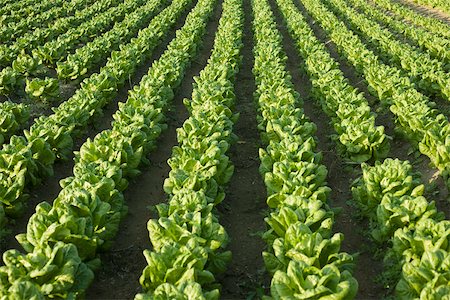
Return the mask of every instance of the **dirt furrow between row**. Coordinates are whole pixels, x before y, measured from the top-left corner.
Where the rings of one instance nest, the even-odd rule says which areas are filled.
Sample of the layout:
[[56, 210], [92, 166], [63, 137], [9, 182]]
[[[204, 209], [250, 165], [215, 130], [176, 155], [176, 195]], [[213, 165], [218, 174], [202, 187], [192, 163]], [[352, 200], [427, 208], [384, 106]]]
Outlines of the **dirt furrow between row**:
[[236, 105], [234, 112], [239, 113], [240, 117], [233, 130], [238, 137], [237, 143], [231, 147], [229, 157], [236, 168], [226, 191], [226, 197], [218, 209], [222, 212], [220, 219], [230, 237], [230, 243], [228, 249], [232, 251], [233, 258], [221, 281], [223, 285], [222, 299], [245, 299], [250, 296], [257, 300], [263, 291], [261, 287], [266, 281], [264, 275], [264, 266], [262, 258], [262, 252], [265, 247], [265, 243], [257, 234], [265, 230], [264, 213], [267, 207], [266, 202], [266, 191], [264, 183], [259, 171], [259, 148], [262, 146], [257, 128], [256, 109], [253, 98], [253, 93], [256, 89], [252, 70], [254, 61], [253, 52], [252, 15], [250, 0], [244, 0], [244, 46], [242, 50], [242, 64], [235, 83]]

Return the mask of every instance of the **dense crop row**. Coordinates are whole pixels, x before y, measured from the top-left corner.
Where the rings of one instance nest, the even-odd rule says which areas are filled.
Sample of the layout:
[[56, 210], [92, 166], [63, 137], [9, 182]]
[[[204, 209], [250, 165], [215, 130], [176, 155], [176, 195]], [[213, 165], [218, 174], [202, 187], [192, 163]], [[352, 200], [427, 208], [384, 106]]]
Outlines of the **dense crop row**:
[[445, 215], [437, 212], [434, 202], [429, 202], [423, 197], [424, 187], [420, 182], [418, 174], [413, 173], [409, 162], [387, 159], [382, 163], [377, 162], [373, 167], [362, 164], [363, 176], [355, 182], [353, 191], [354, 199], [362, 210], [362, 215], [368, 218], [370, 222], [370, 231], [373, 238], [380, 246], [388, 244], [384, 260], [389, 276], [388, 280], [395, 283], [396, 299], [443, 299], [450, 294], [450, 241], [450, 221], [443, 219]]
[[446, 0], [412, 0], [415, 2], [421, 5], [427, 5], [441, 10], [447, 13], [450, 13], [450, 3]]
[[234, 168], [226, 154], [234, 138], [232, 130], [237, 117], [231, 110], [234, 100], [233, 82], [240, 63], [240, 49], [242, 45], [242, 5], [240, 0], [224, 0], [223, 5], [223, 12], [216, 35], [213, 51], [207, 65], [196, 78], [191, 99], [184, 101], [190, 116], [177, 131], [178, 146], [174, 147], [168, 163], [171, 168], [169, 176], [164, 183], [164, 190], [169, 196], [169, 203], [157, 205], [159, 219], [147, 222], [153, 250], [144, 252], [148, 265], [144, 270], [140, 280], [145, 293], [136, 295], [136, 299], [218, 299], [220, 294], [215, 276], [225, 271], [227, 262], [231, 259], [231, 253], [224, 250], [228, 242], [228, 235], [219, 223], [213, 208], [225, 198], [224, 188], [233, 173]]
[[352, 31], [361, 33], [364, 39], [371, 41], [378, 51], [387, 58], [388, 62], [406, 71], [412, 81], [416, 84], [419, 89], [422, 89], [432, 94], [439, 94], [446, 99], [450, 101], [450, 75], [445, 72], [443, 63], [430, 57], [427, 53], [422, 52], [408, 44], [398, 41], [393, 34], [386, 29], [382, 28], [379, 24], [369, 19], [364, 15], [359, 13], [341, 0], [326, 0], [322, 2], [328, 3], [332, 11], [338, 16], [349, 21], [347, 23]]
[[73, 79], [82, 78], [95, 66], [102, 61], [114, 50], [118, 50], [121, 45], [129, 42], [142, 27], [145, 24], [157, 14], [164, 5], [165, 1], [155, 1], [149, 1], [132, 13], [128, 14], [123, 21], [116, 23], [112, 29], [101, 36], [88, 43], [84, 46], [76, 50], [75, 53], [68, 55], [66, 60], [62, 62], [58, 62], [56, 70], [59, 78], [66, 79]]
[[[64, 16], [74, 15], [79, 10], [85, 6], [90, 5], [92, 1], [80, 0], [74, 0], [72, 1], [42, 1], [46, 5], [41, 6], [42, 13], [39, 14], [39, 11], [33, 10], [33, 14], [24, 16], [21, 18], [17, 18], [7, 23], [2, 23], [5, 25], [0, 27], [0, 41], [10, 44], [15, 40], [20, 37], [26, 32], [36, 28], [45, 27], [53, 21]], [[45, 9], [50, 8], [49, 11]]]
[[435, 58], [442, 60], [444, 70], [448, 72], [450, 69], [450, 51], [447, 50], [450, 48], [450, 40], [446, 38], [434, 34], [420, 27], [414, 27], [390, 16], [377, 9], [363, 0], [352, 0], [351, 2], [355, 7], [363, 10], [366, 16], [369, 16], [382, 24], [387, 28], [395, 31], [395, 32], [403, 34]]
[[5, 144], [0, 152], [0, 165], [2, 166], [0, 176], [0, 200], [5, 207], [6, 213], [15, 216], [23, 209], [27, 196], [24, 190], [27, 184], [35, 184], [43, 178], [52, 174], [55, 159], [66, 159], [73, 147], [73, 140], [88, 123], [91, 118], [99, 113], [103, 107], [116, 96], [118, 88], [122, 86], [128, 78], [143, 61], [152, 54], [152, 50], [157, 46], [162, 37], [166, 35], [177, 19], [186, 8], [189, 0], [179, 0], [173, 2], [150, 22], [148, 27], [140, 31], [137, 37], [127, 44], [122, 46], [120, 51], [114, 52], [100, 72], [92, 75], [82, 83], [81, 88], [76, 91], [75, 95], [55, 109], [53, 114], [49, 116], [42, 116], [25, 132], [24, 137], [18, 136], [13, 136], [9, 144]]
[[286, 4], [281, 7], [290, 33], [300, 54], [305, 59], [305, 68], [313, 85], [313, 93], [320, 103], [324, 111], [331, 117], [333, 126], [337, 134], [337, 141], [342, 153], [353, 161], [359, 162], [386, 157], [389, 151], [389, 138], [384, 133], [384, 127], [375, 125], [375, 114], [371, 110], [363, 94], [353, 87], [340, 69], [338, 64], [330, 55], [323, 44], [316, 38], [306, 22], [298, 11], [293, 3]]
[[[445, 211], [439, 213], [443, 199], [429, 202], [425, 197], [438, 189], [421, 183], [410, 162], [386, 157], [426, 154], [450, 188], [450, 125], [441, 101], [450, 99], [450, 26], [393, 0], [147, 0], [47, 0], [40, 2], [25, 0], [0, 0], [0, 215], [0, 241], [12, 230], [19, 233], [31, 188], [53, 174], [54, 163], [74, 157], [73, 175], [59, 181], [61, 189], [54, 201], [37, 204], [24, 232], [15, 236], [22, 249], [5, 250], [0, 268], [0, 299], [83, 299], [102, 260], [128, 255], [127, 249], [145, 249], [131, 291], [136, 300], [152, 299], [213, 300], [228, 296], [230, 277], [236, 277], [238, 289], [254, 288], [257, 270], [242, 270], [234, 262], [226, 272], [234, 252], [245, 252], [247, 245], [234, 245], [234, 222], [226, 231], [227, 217], [240, 218], [239, 209], [226, 202], [266, 200], [265, 210], [251, 212], [260, 216], [259, 240], [262, 245], [248, 250], [262, 252], [265, 276], [253, 294], [266, 299], [352, 299], [364, 294], [369, 283], [356, 281], [375, 259], [357, 242], [366, 240], [350, 226], [358, 224], [368, 235], [383, 261], [378, 273], [386, 294], [399, 299], [446, 299], [450, 293], [450, 221], [445, 220]], [[164, 190], [168, 202], [160, 201], [147, 225], [150, 243], [136, 238], [131, 248], [110, 251], [129, 206], [135, 216], [135, 202], [126, 203], [124, 194], [131, 180], [140, 185], [142, 165], [149, 166], [144, 175], [165, 178], [160, 164], [169, 154], [157, 153], [151, 163], [148, 155], [157, 148], [161, 134], [176, 122], [165, 122], [181, 112], [170, 109], [187, 71], [200, 52], [201, 61], [209, 55], [209, 48], [202, 49], [203, 41], [211, 16], [222, 11], [207, 65], [194, 79], [192, 97], [183, 101], [189, 116], [176, 131], [177, 143], [167, 161], [170, 171], [162, 186], [147, 188]], [[248, 182], [248, 191], [266, 190], [266, 195], [247, 198], [234, 191], [233, 173], [262, 175]], [[158, 46], [185, 14], [187, 19], [159, 58], [149, 62]], [[104, 111], [109, 114], [100, 120], [102, 129], [112, 119], [110, 127], [83, 141], [77, 141]], [[358, 214], [368, 222], [358, 223], [339, 206], [352, 195]], [[253, 133], [242, 125], [239, 112], [257, 114]], [[125, 101], [113, 113], [107, 105], [132, 86]], [[443, 0], [419, 0], [444, 10]], [[132, 88], [133, 77], [140, 77], [142, 67], [149, 72]], [[408, 140], [412, 152], [399, 154]], [[162, 152], [173, 142], [161, 139]], [[137, 269], [137, 260], [120, 269]], [[366, 88], [374, 97], [362, 94], [356, 86]], [[235, 84], [237, 72], [241, 72], [244, 83]], [[243, 223], [240, 234], [250, 229], [249, 223]], [[298, 67], [286, 64], [300, 59]], [[145, 221], [149, 218], [141, 211], [138, 215]], [[238, 189], [247, 191], [245, 180]], [[340, 250], [363, 252], [355, 255]]]
[[[353, 262], [353, 257], [339, 250], [344, 235], [338, 233], [333, 235], [332, 230], [334, 214], [327, 204], [330, 191], [326, 184], [327, 169], [321, 163], [321, 154], [315, 152], [316, 144], [314, 137], [316, 126], [308, 120], [301, 109], [296, 107], [302, 103], [294, 90], [288, 74], [285, 69], [285, 56], [281, 49], [281, 41], [267, 1], [253, 1], [254, 16], [255, 46], [254, 50], [255, 60], [254, 72], [257, 89], [255, 94], [261, 116], [259, 118], [259, 127], [263, 132], [263, 139], [268, 145], [265, 150], [260, 150], [261, 165], [260, 170], [266, 184], [268, 197], [267, 202], [272, 211], [265, 220], [269, 229], [262, 235], [268, 245], [268, 250], [263, 255], [266, 268], [272, 277], [270, 292], [273, 299], [287, 299], [302, 295], [308, 298], [317, 299], [321, 297], [336, 297], [340, 299], [351, 299], [355, 296], [358, 284], [350, 272]], [[284, 12], [288, 12], [290, 3], [286, 1], [278, 1]]]
[[448, 39], [450, 38], [450, 28], [443, 22], [435, 18], [425, 16], [409, 8], [394, 1], [390, 0], [377, 0], [375, 5], [386, 10], [394, 13], [394, 17], [398, 20], [404, 19], [409, 22], [413, 24], [423, 28], [433, 33]]
[[[120, 2], [117, 0], [102, 0], [94, 3], [94, 4], [80, 10], [74, 15], [70, 15], [58, 19], [47, 27], [43, 28], [38, 28], [31, 32], [26, 33], [10, 45], [0, 44], [0, 66], [5, 67], [11, 65], [21, 51], [26, 51], [29, 53], [36, 47], [42, 44], [56, 36], [67, 31], [70, 28], [76, 26], [93, 17], [97, 13], [113, 5], [116, 5]], [[5, 69], [1, 72], [3, 73]]]
[[[63, 188], [53, 205], [46, 202], [39, 204], [34, 215], [30, 219], [27, 232], [16, 237], [29, 254], [22, 254], [15, 250], [6, 251], [4, 255], [5, 267], [0, 268], [1, 295], [7, 295], [12, 298], [35, 294], [50, 298], [59, 297], [63, 298], [81, 296], [94, 277], [92, 271], [98, 267], [97, 252], [108, 248], [111, 240], [116, 234], [121, 217], [127, 212], [122, 192], [127, 187], [127, 179], [140, 173], [137, 168], [148, 152], [154, 148], [154, 142], [164, 128], [164, 113], [173, 95], [173, 90], [181, 81], [185, 70], [179, 66], [187, 66], [195, 53], [206, 26], [206, 22], [213, 9], [214, 1], [206, 0], [199, 2], [188, 16], [185, 24], [159, 60], [155, 62], [137, 88], [131, 92], [127, 102], [121, 105], [114, 117], [112, 129], [101, 132], [92, 141], [88, 139], [77, 153], [75, 159], [74, 176], [60, 181]], [[160, 75], [165, 75], [166, 80], [160, 81]], [[185, 8], [188, 2], [178, 4]], [[173, 61], [181, 64], [173, 65]]]
[[127, 0], [117, 6], [114, 6], [98, 14], [93, 18], [83, 23], [76, 27], [71, 28], [63, 34], [59, 35], [57, 39], [52, 40], [37, 48], [32, 51], [33, 56], [40, 58], [43, 63], [54, 66], [56, 62], [63, 59], [80, 43], [86, 43], [92, 39], [97, 35], [109, 30], [115, 23], [122, 21], [125, 16], [141, 6], [145, 2], [142, 0]]
[[429, 157], [433, 164], [440, 170], [442, 175], [447, 178], [450, 170], [448, 164], [450, 160], [450, 142], [447, 137], [450, 126], [446, 117], [431, 107], [428, 98], [416, 90], [414, 84], [407, 78], [402, 76], [400, 71], [393, 67], [383, 64], [374, 53], [369, 50], [354, 33], [346, 28], [344, 23], [339, 20], [322, 4], [311, 0], [304, 0], [303, 3], [308, 10], [320, 23], [322, 27], [326, 30], [341, 52], [357, 70], [361, 72], [367, 81], [370, 92], [377, 96], [384, 105], [389, 106], [391, 111], [395, 116], [398, 129], [419, 148], [420, 152]]
[[64, 2], [59, 0], [54, 0], [38, 2], [31, 0], [24, 1], [14, 1], [13, 3], [9, 3], [4, 6], [0, 8], [0, 16], [2, 26], [0, 27], [7, 29], [7, 27], [14, 23], [23, 19], [29, 19], [26, 17], [31, 16], [29, 15], [38, 17], [43, 13], [45, 13], [55, 5], [61, 4]]
[[[58, 19], [47, 27], [39, 28], [25, 34], [18, 39], [11, 45], [5, 44], [0, 45], [0, 66], [4, 67], [0, 73], [0, 94], [7, 96], [22, 96], [25, 92], [31, 99], [53, 99], [59, 97], [59, 90], [58, 81], [53, 78], [47, 77], [48, 73], [39, 59], [31, 56], [33, 50], [67, 31], [72, 27], [77, 26], [88, 20], [100, 12], [112, 6], [119, 4], [118, 0], [104, 0], [99, 1], [80, 10], [76, 11], [74, 15], [70, 15]], [[42, 80], [41, 77], [46, 77]]]

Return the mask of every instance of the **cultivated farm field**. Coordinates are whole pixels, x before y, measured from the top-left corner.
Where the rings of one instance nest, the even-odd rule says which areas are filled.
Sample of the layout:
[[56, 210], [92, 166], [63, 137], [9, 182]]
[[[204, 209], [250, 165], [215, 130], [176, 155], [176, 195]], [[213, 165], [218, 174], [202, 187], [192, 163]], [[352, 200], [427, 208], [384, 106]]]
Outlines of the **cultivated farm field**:
[[450, 2], [446, 0], [49, 0], [0, 0], [0, 265], [0, 299], [266, 299], [450, 299]]

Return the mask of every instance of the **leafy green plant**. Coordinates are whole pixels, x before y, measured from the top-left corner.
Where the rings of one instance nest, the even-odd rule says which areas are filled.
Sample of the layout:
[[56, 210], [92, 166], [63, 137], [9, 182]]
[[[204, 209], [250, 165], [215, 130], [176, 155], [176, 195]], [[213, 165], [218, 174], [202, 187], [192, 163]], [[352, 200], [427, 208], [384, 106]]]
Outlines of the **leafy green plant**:
[[12, 65], [13, 70], [14, 70], [26, 77], [37, 77], [42, 75], [46, 73], [46, 71], [43, 65], [42, 66], [42, 61], [25, 53], [25, 51], [22, 51], [13, 62]]
[[35, 78], [31, 80], [26, 80], [25, 92], [27, 93], [29, 97], [35, 100], [45, 103], [49, 103], [54, 101], [59, 98], [60, 93], [59, 88], [59, 83], [57, 79], [51, 78], [39, 79], [41, 78]]
[[392, 16], [399, 20], [408, 20], [411, 24], [415, 24], [421, 27], [425, 28], [436, 35], [440, 35], [448, 39], [450, 38], [450, 28], [444, 25], [446, 24], [439, 19], [424, 15], [406, 6], [399, 3], [388, 0], [378, 0], [375, 5], [379, 7], [393, 12]]
[[[354, 193], [354, 200], [363, 203], [362, 207], [370, 217], [371, 231], [374, 240], [378, 243], [387, 245], [387, 249], [383, 251], [385, 270], [379, 278], [384, 285], [389, 288], [395, 286], [395, 297], [401, 299], [421, 298], [426, 299], [438, 299], [448, 292], [449, 275], [450, 221], [444, 220], [444, 215], [438, 212], [434, 202], [429, 202], [422, 196], [423, 188], [418, 179], [418, 174], [413, 174], [411, 165], [406, 161], [387, 159], [382, 163], [377, 163], [374, 167], [364, 166], [363, 171], [363, 176], [355, 182]], [[365, 198], [371, 199], [371, 205], [367, 207]]]
[[294, 260], [290, 262], [286, 272], [281, 271], [277, 271], [274, 275], [271, 285], [271, 291], [272, 299], [280, 300], [292, 298], [297, 299], [298, 295], [313, 299], [327, 298], [336, 299], [353, 299], [357, 291], [357, 282], [348, 271], [340, 272], [339, 268], [333, 264], [329, 264], [321, 269], [298, 260]]
[[[0, 152], [0, 164], [2, 168], [0, 174], [0, 190], [3, 194], [0, 200], [14, 212], [21, 211], [27, 198], [25, 191], [26, 185], [37, 183], [38, 179], [49, 175], [55, 159], [67, 159], [73, 147], [73, 139], [95, 114], [99, 112], [116, 94], [118, 88], [122, 86], [135, 69], [152, 51], [156, 47], [157, 43], [168, 31], [175, 22], [177, 17], [181, 12], [180, 4], [176, 2], [178, 6], [174, 5], [167, 8], [152, 20], [148, 27], [140, 31], [139, 36], [130, 43], [123, 46], [121, 51], [115, 52], [114, 59], [110, 58], [107, 63], [99, 72], [94, 74], [84, 81], [74, 95], [57, 107], [53, 108], [54, 113], [49, 116], [42, 116], [36, 119], [30, 129], [24, 132], [25, 139], [13, 136], [9, 145], [5, 145]], [[100, 1], [91, 7], [95, 7], [94, 11], [105, 5], [104, 1]], [[38, 83], [37, 94], [42, 87]], [[52, 154], [47, 153], [49, 149]], [[13, 209], [15, 205], [18, 209]]]
[[[125, 103], [121, 104], [118, 111], [115, 115], [111, 130], [106, 130], [84, 144], [75, 156], [74, 176], [61, 181], [62, 190], [57, 198], [51, 204], [44, 202], [38, 205], [36, 213], [32, 216], [26, 233], [18, 235], [18, 239], [28, 254], [22, 254], [15, 250], [6, 251], [5, 256], [12, 259], [0, 269], [0, 294], [7, 297], [26, 298], [30, 295], [38, 299], [51, 298], [80, 298], [92, 280], [92, 271], [98, 267], [97, 253], [108, 249], [111, 245], [111, 241], [118, 229], [119, 222], [127, 210], [122, 192], [127, 186], [127, 179], [137, 174], [136, 169], [140, 162], [145, 161], [143, 154], [154, 148], [154, 143], [165, 126], [163, 114], [173, 96], [173, 90], [178, 84], [201, 41], [200, 37], [206, 25], [206, 19], [212, 12], [215, 1], [204, 1], [199, 4], [190, 15], [194, 15], [185, 30], [188, 34], [181, 34], [170, 44], [172, 45], [154, 65]], [[66, 147], [61, 153], [66, 154], [71, 145], [71, 135], [55, 121], [51, 122], [45, 118], [39, 118], [35, 127], [27, 133], [27, 140], [32, 138], [42, 146], [53, 144]], [[27, 151], [9, 151], [14, 154], [33, 155], [33, 160], [14, 165], [26, 168], [36, 167], [29, 173], [37, 175], [51, 165], [55, 158], [53, 149], [48, 149], [50, 156], [44, 156], [42, 149], [28, 149], [24, 147], [25, 139], [13, 137], [12, 141]], [[202, 286], [192, 283], [190, 279], [188, 283], [180, 282], [180, 285], [163, 284], [155, 290], [156, 295], [167, 295], [184, 298], [185, 294], [200, 297], [198, 290]], [[175, 22], [177, 16], [187, 7], [188, 1], [174, 1], [167, 12]], [[223, 267], [220, 262], [230, 255], [217, 253], [215, 263], [208, 265], [212, 270]], [[168, 74], [164, 82], [156, 74]], [[49, 136], [45, 133], [51, 129], [56, 135]], [[12, 208], [18, 208], [22, 202], [15, 202]], [[107, 86], [108, 80], [95, 81]], [[89, 90], [94, 92], [95, 84], [90, 84]], [[196, 252], [203, 251], [201, 247], [193, 247]], [[175, 266], [174, 277], [180, 269]], [[83, 110], [74, 112], [83, 116]], [[215, 293], [202, 292], [206, 295], [215, 295]], [[186, 55], [186, 46], [190, 51], [190, 55]], [[42, 277], [31, 275], [43, 273]], [[57, 265], [53, 257], [54, 253], [57, 258]], [[184, 201], [188, 198], [182, 197], [179, 201]], [[197, 35], [192, 35], [194, 27]], [[42, 266], [40, 262], [49, 262]], [[209, 276], [206, 270], [202, 274]]]
[[343, 1], [339, 0], [324, 0], [329, 6], [332, 11], [341, 17], [346, 18], [351, 29], [362, 34], [363, 37], [369, 40], [386, 58], [390, 63], [395, 63], [400, 68], [407, 71], [411, 80], [415, 83], [417, 87], [425, 90], [431, 93], [440, 95], [446, 99], [450, 100], [450, 75], [445, 70], [444, 64], [438, 60], [432, 58], [427, 52], [423, 52], [407, 43], [403, 43], [397, 40], [393, 34], [388, 30], [382, 27], [376, 22], [358, 12]]
[[[327, 32], [341, 54], [345, 56], [352, 65], [363, 75], [369, 86], [369, 91], [378, 97], [384, 106], [389, 107], [396, 118], [396, 129], [409, 139], [420, 152], [428, 156], [438, 169], [446, 180], [450, 171], [448, 165], [450, 146], [447, 138], [450, 127], [447, 118], [434, 108], [427, 97], [417, 91], [416, 86], [408, 77], [404, 77], [399, 69], [382, 63], [379, 59], [351, 30], [322, 4], [311, 0], [305, 0], [304, 5], [314, 18], [318, 20], [323, 29]], [[447, 89], [450, 85], [443, 83], [448, 80], [445, 74], [442, 82]], [[413, 62], [420, 64], [425, 63], [419, 58]], [[368, 30], [377, 30], [378, 26]], [[450, 180], [446, 183], [450, 186]], [[412, 59], [408, 58], [408, 62]]]
[[447, 13], [450, 13], [450, 4], [445, 0], [412, 0], [415, 2], [421, 5], [424, 5], [436, 8], [442, 10]]
[[34, 57], [39, 57], [44, 62], [49, 65], [55, 66], [57, 62], [61, 61], [80, 43], [87, 43], [95, 37], [111, 29], [111, 26], [116, 22], [121, 22], [127, 13], [132, 13], [138, 7], [145, 2], [142, 0], [128, 0], [116, 6], [113, 5], [106, 10], [98, 13], [95, 17], [85, 21], [77, 27], [72, 27], [66, 32], [60, 35], [55, 39], [49, 41], [43, 45], [39, 46], [32, 51]]
[[[12, 64], [20, 53], [25, 50], [30, 54], [34, 48], [44, 43], [47, 39], [51, 39], [67, 31], [72, 27], [77, 26], [96, 15], [99, 12], [114, 4], [117, 4], [121, 1], [115, 0], [106, 0], [96, 1], [91, 5], [85, 6], [86, 2], [82, 0], [76, 1], [62, 1], [61, 3], [64, 8], [65, 16], [57, 19], [48, 26], [27, 32], [17, 37], [17, 39], [11, 44], [0, 44], [0, 65], [5, 67]], [[47, 5], [50, 4], [46, 1], [41, 3]], [[36, 18], [36, 16], [31, 14], [32, 18]], [[29, 13], [23, 17], [30, 15]]]
[[[407, 37], [420, 47], [423, 50], [427, 51], [430, 55], [443, 61], [443, 66], [445, 70], [448, 70], [447, 64], [450, 68], [450, 52], [447, 50], [450, 44], [448, 39], [444, 38], [438, 34], [434, 34], [419, 26], [410, 26], [403, 21], [396, 20], [395, 16], [390, 16], [382, 11], [364, 1], [358, 0], [351, 0], [355, 7], [363, 10], [365, 14], [389, 28], [394, 30], [397, 32], [402, 34]], [[377, 1], [377, 5], [384, 6], [388, 1]], [[395, 5], [394, 3], [389, 6], [392, 9]], [[417, 16], [415, 14], [414, 19], [415, 20]]]
[[[254, 53], [255, 57], [254, 73], [256, 84], [255, 101], [258, 105], [258, 127], [263, 133], [263, 141], [268, 144], [267, 149], [260, 149], [260, 172], [264, 178], [268, 195], [267, 204], [273, 210], [265, 219], [267, 230], [262, 236], [268, 245], [268, 249], [262, 253], [267, 271], [272, 275], [270, 290], [270, 297], [266, 296], [262, 299], [289, 299], [310, 298], [351, 299], [355, 297], [358, 284], [351, 274], [354, 259], [352, 255], [340, 251], [343, 234], [332, 234], [332, 226], [334, 222], [334, 211], [330, 209], [326, 203], [330, 193], [330, 188], [326, 186], [327, 168], [321, 164], [322, 155], [316, 152], [316, 142], [314, 137], [316, 126], [305, 116], [300, 108], [302, 102], [294, 90], [289, 74], [285, 70], [286, 57], [282, 50], [282, 42], [267, 1], [252, 1], [254, 17], [253, 23], [255, 43]], [[346, 103], [335, 104], [327, 90], [326, 81], [320, 82], [321, 75], [332, 68], [332, 61], [326, 58], [318, 59], [322, 52], [314, 45], [315, 41], [309, 35], [298, 37], [307, 46], [302, 50], [312, 57], [317, 52], [316, 65], [310, 64], [310, 70], [318, 79], [316, 92], [323, 96], [327, 94], [333, 105], [323, 106], [326, 111], [332, 107], [336, 108]], [[301, 35], [304, 25], [295, 12], [294, 4], [288, 1], [277, 1], [289, 29]], [[336, 127], [347, 118], [344, 114], [342, 119], [336, 118]]]
[[9, 95], [13, 94], [17, 91], [19, 91], [23, 88], [24, 82], [24, 76], [12, 68], [10, 67], [5, 67], [0, 73], [0, 95], [8, 96]]
[[[160, 2], [151, 1], [146, 3], [138, 9], [125, 16], [123, 20], [114, 24], [113, 28], [101, 36], [88, 43], [82, 47], [76, 49], [74, 53], [67, 56], [66, 60], [60, 62], [56, 62], [57, 67], [56, 70], [59, 78], [66, 80], [68, 79], [73, 80], [85, 77], [92, 68], [104, 60], [107, 54], [112, 52], [112, 59], [116, 58], [113, 50], [119, 50], [121, 44], [130, 41], [148, 20], [150, 20], [163, 8], [164, 1]], [[162, 27], [167, 26], [171, 23], [167, 22], [167, 24], [163, 23], [158, 26]], [[123, 62], [120, 56], [117, 59], [118, 63]]]
[[2, 113], [0, 116], [0, 144], [2, 144], [10, 138], [14, 134], [25, 125], [28, 121], [30, 116], [30, 112], [29, 107], [24, 104], [18, 104], [8, 101], [4, 101], [6, 102], [0, 103], [0, 110]]
[[[220, 295], [216, 275], [225, 272], [227, 263], [231, 260], [231, 252], [224, 250], [230, 239], [214, 213], [213, 208], [225, 198], [224, 186], [230, 179], [234, 169], [226, 153], [235, 138], [232, 129], [237, 117], [231, 110], [234, 100], [233, 86], [234, 76], [238, 70], [242, 35], [243, 15], [242, 2], [238, 0], [226, 0], [223, 4], [223, 11], [216, 34], [214, 48], [206, 66], [195, 79], [194, 89], [190, 100], [184, 100], [190, 116], [177, 131], [178, 145], [172, 148], [172, 155], [168, 162], [171, 170], [164, 184], [164, 190], [169, 196], [169, 203], [156, 206], [160, 219], [148, 221], [148, 228], [153, 250], [144, 252], [148, 265], [144, 270], [140, 280], [144, 293], [136, 295], [135, 299], [152, 299], [161, 293], [161, 289], [170, 289], [170, 294], [179, 299], [190, 299], [192, 293], [185, 289], [186, 281], [196, 285], [195, 295], [200, 299], [218, 299]], [[201, 19], [193, 19], [181, 35], [189, 36], [204, 30]], [[166, 78], [178, 85], [179, 83], [175, 76], [179, 71], [171, 71]], [[204, 11], [212, 12], [212, 3], [205, 3]], [[171, 70], [175, 64], [167, 66], [167, 70]], [[187, 46], [180, 49], [193, 49]]]

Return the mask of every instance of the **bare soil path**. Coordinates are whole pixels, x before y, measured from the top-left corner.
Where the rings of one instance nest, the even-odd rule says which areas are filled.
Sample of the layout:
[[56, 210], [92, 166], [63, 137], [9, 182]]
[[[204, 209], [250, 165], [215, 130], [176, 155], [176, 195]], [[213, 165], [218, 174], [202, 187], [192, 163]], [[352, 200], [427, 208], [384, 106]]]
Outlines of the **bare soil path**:
[[268, 279], [264, 275], [264, 266], [262, 258], [262, 252], [265, 248], [265, 242], [256, 234], [265, 230], [264, 213], [267, 208], [266, 201], [266, 189], [262, 178], [258, 170], [260, 163], [258, 151], [263, 146], [260, 141], [259, 132], [257, 128], [256, 111], [253, 95], [255, 84], [252, 70], [254, 62], [253, 53], [252, 14], [250, 0], [244, 0], [244, 15], [245, 15], [243, 48], [241, 52], [243, 56], [241, 67], [235, 82], [236, 104], [234, 112], [240, 113], [240, 117], [233, 130], [240, 140], [230, 149], [229, 156], [235, 167], [235, 171], [226, 192], [226, 197], [219, 209], [221, 213], [220, 221], [224, 226], [230, 237], [231, 241], [228, 248], [232, 252], [233, 257], [221, 282], [223, 284], [222, 299], [245, 299], [249, 297], [257, 297], [263, 290], [262, 285], [268, 285]]

